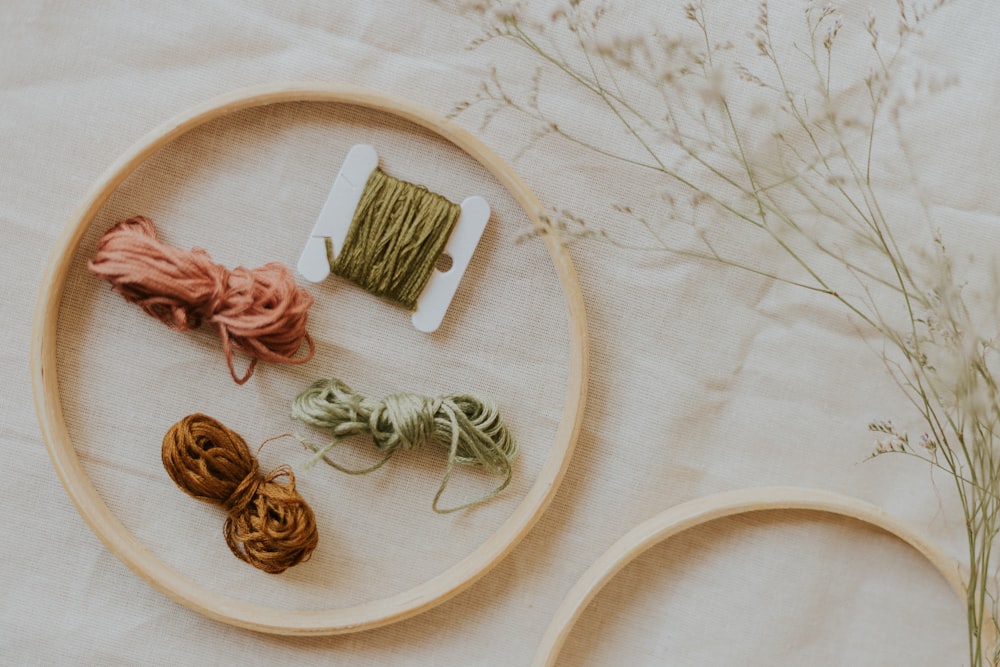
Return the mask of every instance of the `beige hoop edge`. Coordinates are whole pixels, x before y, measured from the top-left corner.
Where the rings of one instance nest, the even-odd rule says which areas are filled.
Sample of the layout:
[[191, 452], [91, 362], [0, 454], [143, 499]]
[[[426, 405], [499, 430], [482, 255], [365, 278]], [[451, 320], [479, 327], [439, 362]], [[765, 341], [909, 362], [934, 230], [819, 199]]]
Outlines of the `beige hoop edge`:
[[883, 529], [918, 551], [934, 566], [960, 598], [966, 598], [965, 582], [958, 563], [905, 523], [877, 507], [862, 500], [825, 490], [794, 487], [761, 487], [724, 492], [695, 499], [673, 507], [638, 525], [617, 541], [591, 565], [572, 587], [557, 610], [544, 635], [532, 662], [533, 667], [552, 667], [571, 630], [590, 602], [615, 575], [629, 563], [650, 548], [684, 531], [720, 518], [760, 511], [787, 510], [807, 510], [845, 516]]
[[106, 171], [82, 202], [57, 240], [41, 282], [32, 325], [31, 364], [33, 395], [42, 435], [56, 472], [84, 520], [112, 553], [152, 586], [179, 603], [210, 618], [260, 632], [294, 635], [340, 634], [374, 628], [414, 616], [462, 592], [502, 560], [528, 532], [548, 506], [567, 469], [580, 429], [587, 390], [588, 344], [583, 299], [572, 263], [564, 247], [549, 234], [544, 237], [565, 294], [570, 337], [566, 399], [555, 438], [538, 478], [520, 504], [495, 533], [460, 562], [440, 574], [408, 591], [348, 608], [313, 611], [289, 611], [254, 605], [213, 592], [166, 565], [128, 531], [124, 524], [112, 514], [82, 467], [66, 428], [58, 389], [56, 339], [59, 307], [70, 264], [84, 234], [97, 212], [123, 181], [152, 154], [182, 134], [223, 115], [255, 107], [288, 102], [322, 102], [358, 106], [386, 113], [423, 127], [455, 145], [485, 167], [509, 191], [535, 225], [540, 225], [541, 204], [512, 168], [476, 137], [439, 115], [410, 102], [354, 86], [312, 82], [261, 85], [238, 90], [206, 102], [170, 120], [140, 139]]

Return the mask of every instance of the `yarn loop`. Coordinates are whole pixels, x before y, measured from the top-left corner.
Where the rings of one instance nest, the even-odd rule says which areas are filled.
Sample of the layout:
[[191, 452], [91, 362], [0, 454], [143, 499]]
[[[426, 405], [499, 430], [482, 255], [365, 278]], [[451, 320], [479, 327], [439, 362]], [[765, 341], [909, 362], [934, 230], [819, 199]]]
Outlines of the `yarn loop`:
[[[240, 267], [230, 270], [213, 262], [205, 250], [197, 247], [189, 251], [167, 245], [159, 240], [152, 219], [137, 215], [116, 224], [101, 237], [96, 253], [88, 265], [91, 272], [111, 283], [113, 290], [171, 328], [181, 331], [198, 328], [204, 321], [217, 329], [232, 377], [240, 385], [250, 378], [258, 361], [300, 364], [308, 361], [314, 355], [314, 344], [306, 329], [308, 310], [313, 301], [309, 292], [297, 285], [291, 271], [281, 263], [273, 262], [255, 269]], [[247, 354], [251, 359], [244, 375], [237, 375], [233, 361], [233, 349]], [[295, 357], [304, 341], [309, 351], [303, 356]]]
[[163, 465], [171, 478], [181, 489], [195, 498], [221, 505], [228, 512], [223, 534], [233, 555], [268, 573], [279, 573], [296, 564], [308, 560], [319, 541], [312, 509], [296, 490], [294, 473], [288, 465], [279, 466], [266, 475], [260, 475], [258, 462], [241, 436], [211, 417], [201, 414], [191, 414], [173, 425], [164, 436], [162, 450]]
[[[512, 475], [512, 462], [517, 453], [517, 444], [493, 401], [465, 394], [451, 394], [433, 398], [412, 393], [393, 394], [377, 401], [359, 395], [339, 379], [323, 379], [315, 382], [294, 399], [290, 415], [295, 419], [331, 434], [330, 442], [320, 447], [303, 439], [304, 444], [316, 453], [309, 465], [321, 460], [347, 474], [364, 474], [378, 469], [399, 451], [434, 446], [447, 452], [448, 460], [445, 475], [432, 503], [435, 512], [448, 513], [474, 506], [493, 498], [509, 485]], [[478, 467], [505, 478], [498, 487], [482, 498], [454, 507], [442, 509], [439, 504], [456, 463]], [[370, 435], [375, 446], [384, 456], [370, 468], [350, 469], [335, 462], [327, 454], [346, 438], [355, 435]]]
[[388, 397], [376, 405], [369, 417], [369, 426], [375, 446], [382, 451], [391, 451], [395, 449], [410, 450], [418, 447], [433, 437], [436, 424], [436, 416], [442, 405], [442, 401], [415, 394], [398, 394]]

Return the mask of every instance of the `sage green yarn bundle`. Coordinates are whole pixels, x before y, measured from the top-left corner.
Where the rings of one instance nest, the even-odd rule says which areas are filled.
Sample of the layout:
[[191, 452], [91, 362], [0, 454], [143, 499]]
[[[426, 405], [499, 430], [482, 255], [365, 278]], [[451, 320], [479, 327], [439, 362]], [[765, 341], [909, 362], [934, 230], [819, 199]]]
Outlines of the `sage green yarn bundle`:
[[[330, 433], [331, 440], [322, 447], [303, 439], [303, 443], [316, 453], [309, 465], [322, 460], [338, 470], [350, 474], [365, 474], [378, 469], [399, 452], [433, 446], [448, 453], [446, 471], [431, 505], [436, 513], [449, 513], [475, 506], [493, 498], [508, 486], [512, 477], [512, 462], [517, 453], [517, 443], [492, 400], [465, 394], [449, 394], [433, 398], [413, 393], [397, 393], [376, 401], [357, 393], [339, 379], [325, 379], [317, 381], [296, 396], [291, 409], [292, 418], [310, 426]], [[439, 502], [448, 484], [455, 464], [474, 466], [504, 478], [498, 487], [479, 499], [454, 507], [442, 509]], [[331, 459], [328, 453], [346, 438], [358, 435], [370, 436], [376, 449], [385, 455], [374, 465], [360, 470], [346, 468]]]
[[367, 181], [340, 253], [334, 259], [332, 242], [327, 238], [327, 252], [331, 272], [355, 283], [374, 295], [393, 300], [413, 312], [461, 212], [461, 207], [424, 187], [394, 178], [376, 167]]

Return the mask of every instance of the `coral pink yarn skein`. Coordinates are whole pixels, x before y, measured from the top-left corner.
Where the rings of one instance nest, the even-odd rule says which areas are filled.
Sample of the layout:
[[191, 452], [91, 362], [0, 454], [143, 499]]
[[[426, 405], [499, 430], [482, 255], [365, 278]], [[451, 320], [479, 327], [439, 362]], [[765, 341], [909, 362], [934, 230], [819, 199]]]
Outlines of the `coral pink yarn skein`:
[[[207, 252], [200, 248], [186, 250], [161, 243], [151, 219], [136, 215], [116, 224], [102, 236], [89, 268], [95, 275], [110, 282], [113, 290], [171, 328], [181, 331], [198, 328], [203, 322], [214, 326], [218, 331], [231, 375], [239, 385], [250, 379], [258, 361], [299, 364], [308, 361], [314, 354], [314, 344], [306, 329], [308, 310], [314, 300], [307, 290], [297, 285], [290, 270], [280, 263], [272, 262], [255, 269], [240, 267], [230, 270], [213, 262]], [[245, 373], [239, 377], [232, 362], [234, 349], [247, 354], [251, 359]], [[306, 355], [295, 357], [304, 342], [309, 347]]]

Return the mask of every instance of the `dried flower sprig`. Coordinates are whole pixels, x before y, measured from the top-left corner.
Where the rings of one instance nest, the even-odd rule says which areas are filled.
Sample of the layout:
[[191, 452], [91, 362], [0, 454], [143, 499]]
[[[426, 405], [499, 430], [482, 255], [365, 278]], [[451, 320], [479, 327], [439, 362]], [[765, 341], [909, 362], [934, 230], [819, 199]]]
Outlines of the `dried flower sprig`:
[[[547, 140], [567, 141], [618, 167], [654, 174], [660, 186], [651, 202], [616, 203], [614, 209], [630, 226], [599, 230], [568, 210], [553, 209], [540, 233], [601, 240], [632, 248], [663, 250], [733, 266], [816, 292], [839, 303], [858, 324], [881, 334], [884, 365], [923, 423], [918, 443], [888, 421], [873, 421], [868, 428], [877, 436], [873, 457], [891, 453], [917, 457], [950, 475], [963, 511], [968, 545], [967, 615], [970, 665], [998, 664], [995, 541], [1000, 529], [1000, 343], [1000, 311], [975, 307], [936, 228], [933, 211], [914, 172], [901, 118], [914, 99], [956, 83], [953, 77], [914, 70], [906, 60], [907, 43], [948, 0], [912, 4], [897, 0], [889, 18], [873, 10], [858, 26], [848, 25], [833, 3], [806, 2], [800, 34], [789, 39], [787, 28], [776, 31], [767, 0], [759, 1], [749, 32], [734, 40], [714, 34], [710, 2], [697, 0], [682, 5], [669, 31], [651, 30], [627, 35], [603, 34], [608, 5], [571, 0], [542, 15], [521, 7], [479, 0], [466, 7], [483, 19], [484, 33], [473, 46], [504, 39], [535, 54], [539, 64], [527, 87], [512, 88], [495, 69], [473, 98], [457, 105], [454, 113], [480, 112], [484, 125], [510, 112], [531, 120], [534, 130], [521, 149], [528, 152]], [[896, 219], [883, 204], [875, 158], [885, 126], [897, 140], [923, 225]], [[544, 87], [549, 76], [564, 76], [601, 107], [620, 134], [605, 143], [575, 126], [563, 107], [546, 104]], [[731, 246], [737, 233], [777, 249], [786, 263], [752, 261]], [[868, 48], [867, 57], [840, 45], [852, 26]], [[990, 303], [995, 303], [1000, 281], [993, 279]]]

